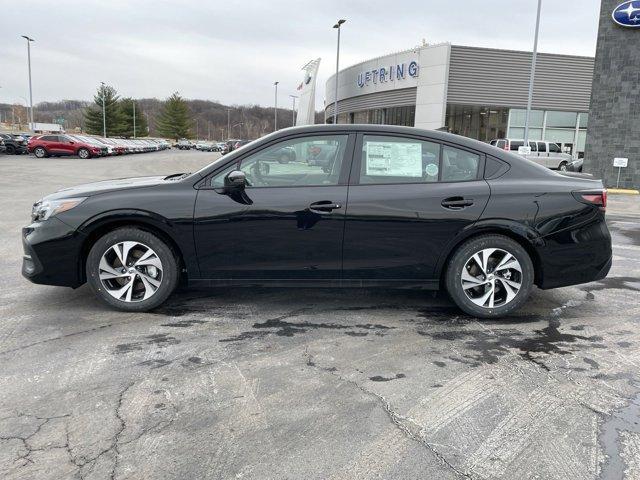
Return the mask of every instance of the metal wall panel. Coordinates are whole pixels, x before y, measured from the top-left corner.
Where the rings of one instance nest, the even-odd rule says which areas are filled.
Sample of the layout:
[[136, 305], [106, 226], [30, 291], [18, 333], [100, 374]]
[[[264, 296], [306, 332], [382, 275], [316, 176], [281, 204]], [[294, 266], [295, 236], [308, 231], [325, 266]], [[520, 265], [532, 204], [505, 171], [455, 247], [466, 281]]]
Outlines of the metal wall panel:
[[[339, 108], [337, 112], [353, 112], [377, 108], [381, 108], [410, 105], [415, 105], [416, 101], [417, 87], [404, 89], [392, 90], [357, 96], [338, 101]], [[325, 118], [333, 116], [334, 108], [334, 102], [326, 106], [325, 113]]]
[[[452, 45], [451, 53], [447, 99], [448, 103], [494, 106], [526, 107], [532, 54], [528, 52], [488, 49]], [[537, 57], [533, 99], [533, 109], [588, 112], [594, 65], [594, 58], [540, 53]]]

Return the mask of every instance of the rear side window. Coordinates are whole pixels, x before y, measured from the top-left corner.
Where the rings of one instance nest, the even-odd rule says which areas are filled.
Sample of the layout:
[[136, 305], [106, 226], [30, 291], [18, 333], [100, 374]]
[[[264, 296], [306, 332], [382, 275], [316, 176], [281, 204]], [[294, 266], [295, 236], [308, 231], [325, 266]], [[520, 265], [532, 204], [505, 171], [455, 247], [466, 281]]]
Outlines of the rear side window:
[[438, 181], [440, 172], [440, 144], [416, 139], [390, 136], [364, 135], [360, 168], [359, 184], [381, 184], [426, 183]]
[[523, 141], [511, 141], [510, 144], [510, 150], [513, 151], [518, 151], [519, 147], [525, 146]]
[[40, 137], [40, 140], [45, 141], [51, 141], [55, 142], [58, 141], [57, 136], [51, 135], [48, 135]]
[[473, 180], [477, 178], [480, 161], [479, 155], [468, 151], [446, 146], [444, 145], [442, 155], [442, 181], [447, 182], [464, 181]]
[[546, 152], [546, 143], [544, 142], [537, 142], [538, 150], [540, 152]]

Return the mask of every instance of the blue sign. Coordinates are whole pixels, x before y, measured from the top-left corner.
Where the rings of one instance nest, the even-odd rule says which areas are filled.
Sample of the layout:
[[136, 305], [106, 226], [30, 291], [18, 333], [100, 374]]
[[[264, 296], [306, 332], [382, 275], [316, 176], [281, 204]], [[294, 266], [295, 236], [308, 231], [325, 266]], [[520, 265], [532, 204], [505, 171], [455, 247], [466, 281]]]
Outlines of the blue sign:
[[382, 67], [364, 72], [358, 74], [357, 82], [359, 87], [362, 88], [372, 83], [374, 84], [391, 82], [403, 80], [408, 77], [418, 77], [419, 73], [419, 67], [417, 61], [412, 61], [407, 64], [405, 63], [394, 65], [388, 67]]
[[618, 24], [625, 27], [640, 28], [640, 1], [626, 1], [617, 6], [612, 15], [613, 20]]

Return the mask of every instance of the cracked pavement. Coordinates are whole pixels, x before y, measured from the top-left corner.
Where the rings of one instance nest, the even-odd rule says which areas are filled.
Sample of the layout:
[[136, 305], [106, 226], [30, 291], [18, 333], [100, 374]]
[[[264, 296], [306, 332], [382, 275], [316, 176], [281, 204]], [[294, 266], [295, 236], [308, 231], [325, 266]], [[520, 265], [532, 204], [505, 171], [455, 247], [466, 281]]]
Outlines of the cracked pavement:
[[176, 172], [197, 169], [216, 156], [200, 152], [170, 152], [92, 160], [0, 156], [0, 267], [5, 274], [0, 280], [0, 479], [228, 479], [361, 479], [463, 479], [579, 479], [640, 478], [640, 197], [610, 197], [609, 222], [614, 241], [614, 267], [605, 281], [550, 291], [535, 290], [528, 304], [514, 316], [501, 321], [479, 321], [461, 314], [445, 297], [404, 290], [230, 289], [182, 291], [154, 313], [137, 314], [112, 311], [97, 302], [86, 287], [75, 290], [33, 285], [20, 277], [21, 248], [19, 227], [27, 223], [31, 203], [46, 193], [68, 185], [114, 177]]

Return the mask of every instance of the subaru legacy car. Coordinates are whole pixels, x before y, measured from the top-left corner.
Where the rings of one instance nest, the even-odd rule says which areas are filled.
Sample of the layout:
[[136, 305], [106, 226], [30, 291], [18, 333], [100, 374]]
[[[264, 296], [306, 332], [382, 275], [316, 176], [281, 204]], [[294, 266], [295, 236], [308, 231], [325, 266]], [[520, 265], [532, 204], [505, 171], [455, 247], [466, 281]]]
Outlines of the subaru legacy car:
[[[607, 195], [601, 181], [567, 176], [485, 143], [447, 133], [404, 127], [372, 125], [320, 125], [283, 129], [237, 149], [197, 172], [115, 180], [65, 188], [34, 203], [29, 226], [23, 228], [23, 275], [35, 283], [77, 288], [87, 282], [97, 297], [112, 307], [129, 311], [145, 311], [161, 305], [179, 284], [322, 287], [408, 287], [446, 290], [457, 305], [469, 315], [486, 318], [505, 316], [525, 303], [534, 285], [546, 289], [604, 279], [612, 263], [611, 238], [605, 222]], [[319, 143], [334, 154], [329, 169], [309, 164], [304, 155]], [[298, 162], [280, 164], [273, 153], [288, 147], [301, 155]]]

